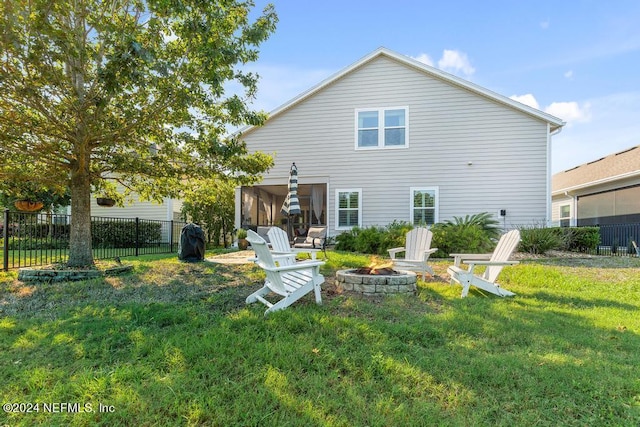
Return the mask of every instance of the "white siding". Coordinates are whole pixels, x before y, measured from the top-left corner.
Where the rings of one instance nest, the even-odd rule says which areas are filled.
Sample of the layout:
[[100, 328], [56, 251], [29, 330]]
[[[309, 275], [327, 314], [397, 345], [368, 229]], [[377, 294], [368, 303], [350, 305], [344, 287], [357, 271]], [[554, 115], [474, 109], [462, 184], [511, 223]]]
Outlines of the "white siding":
[[575, 225], [576, 221], [575, 219], [574, 198], [567, 196], [561, 195], [563, 196], [554, 196], [552, 199], [552, 226], [560, 226], [560, 207], [562, 206], [569, 205], [571, 213], [571, 225]]
[[[268, 181], [285, 183], [291, 161], [298, 166], [300, 180], [312, 176], [329, 176], [329, 195], [337, 188], [362, 188], [363, 226], [387, 224], [394, 220], [409, 220], [409, 187], [439, 187], [439, 221], [485, 211], [498, 215], [500, 209], [507, 209], [505, 224], [509, 226], [544, 222], [546, 218], [547, 152], [547, 123], [484, 97], [437, 79], [385, 57], [378, 57], [336, 81], [319, 92], [272, 118], [261, 128], [254, 129], [243, 136], [250, 149], [275, 154], [275, 166], [267, 176]], [[409, 106], [409, 148], [388, 150], [354, 150], [355, 109], [397, 106]], [[330, 234], [335, 234], [334, 199], [331, 195], [328, 210]]]
[[140, 201], [136, 198], [132, 204], [127, 204], [123, 207], [114, 206], [112, 207], [104, 207], [97, 205], [95, 198], [91, 201], [91, 212], [93, 216], [120, 218], [136, 218], [154, 220], [159, 220], [166, 221], [174, 218], [167, 217], [167, 206], [166, 202], [162, 204], [157, 204], [152, 202]]
[[[91, 214], [95, 216], [119, 218], [136, 218], [154, 220], [168, 221], [177, 219], [175, 212], [179, 214], [182, 203], [180, 200], [165, 198], [162, 203], [158, 203], [149, 201], [141, 201], [138, 194], [134, 193], [125, 200], [123, 207], [114, 206], [110, 207], [99, 206], [96, 201], [96, 197], [92, 197], [91, 204]], [[124, 188], [118, 184], [117, 190], [124, 192]]]

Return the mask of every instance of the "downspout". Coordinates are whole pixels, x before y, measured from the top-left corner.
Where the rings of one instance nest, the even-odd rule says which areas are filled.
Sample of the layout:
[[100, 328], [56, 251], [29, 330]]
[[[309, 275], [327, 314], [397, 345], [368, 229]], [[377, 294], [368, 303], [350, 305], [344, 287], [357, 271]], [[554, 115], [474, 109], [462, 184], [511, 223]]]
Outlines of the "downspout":
[[551, 194], [552, 190], [552, 184], [551, 161], [551, 138], [556, 135], [560, 133], [563, 127], [560, 127], [551, 133], [550, 127], [550, 123], [547, 123], [547, 175], [546, 198], [546, 221], [547, 227], [551, 226], [552, 216], [552, 198]]

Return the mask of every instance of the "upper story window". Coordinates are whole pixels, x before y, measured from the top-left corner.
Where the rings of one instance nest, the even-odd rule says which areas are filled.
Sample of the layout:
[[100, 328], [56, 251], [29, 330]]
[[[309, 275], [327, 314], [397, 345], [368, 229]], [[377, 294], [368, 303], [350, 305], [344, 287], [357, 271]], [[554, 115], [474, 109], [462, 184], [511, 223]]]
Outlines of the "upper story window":
[[403, 148], [408, 146], [408, 107], [394, 107], [392, 108], [368, 109], [362, 109], [356, 110], [356, 149], [393, 148]]

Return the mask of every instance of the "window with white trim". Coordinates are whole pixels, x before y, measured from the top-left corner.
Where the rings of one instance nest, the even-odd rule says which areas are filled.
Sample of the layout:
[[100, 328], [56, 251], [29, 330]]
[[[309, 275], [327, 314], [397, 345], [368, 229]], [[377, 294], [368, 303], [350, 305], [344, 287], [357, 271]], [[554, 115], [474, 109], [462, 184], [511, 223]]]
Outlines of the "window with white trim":
[[408, 107], [395, 107], [391, 108], [363, 109], [356, 110], [356, 149], [395, 148], [403, 148], [408, 146]]
[[560, 208], [560, 226], [563, 227], [569, 227], [570, 225], [570, 205], [561, 205]]
[[413, 225], [432, 225], [438, 222], [438, 187], [426, 188], [411, 187], [410, 192], [411, 201], [410, 212], [410, 220]]
[[336, 192], [336, 229], [349, 229], [355, 226], [361, 226], [362, 214], [362, 189], [338, 189]]

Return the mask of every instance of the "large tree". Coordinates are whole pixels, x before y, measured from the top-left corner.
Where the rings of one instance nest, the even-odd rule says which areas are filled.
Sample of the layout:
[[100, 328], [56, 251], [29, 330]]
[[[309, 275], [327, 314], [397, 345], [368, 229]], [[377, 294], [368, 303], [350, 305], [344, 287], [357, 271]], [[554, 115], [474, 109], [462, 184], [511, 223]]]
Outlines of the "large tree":
[[[69, 264], [74, 266], [92, 265], [90, 214], [91, 191], [114, 196], [115, 182], [150, 199], [178, 196], [185, 177], [231, 177], [249, 182], [272, 166], [272, 159], [263, 153], [248, 154], [245, 145], [236, 137], [225, 137], [230, 129], [247, 124], [260, 125], [266, 117], [264, 113], [251, 111], [250, 103], [256, 92], [257, 76], [242, 70], [243, 65], [258, 58], [258, 47], [274, 30], [277, 18], [271, 5], [252, 18], [253, 2], [229, 0], [4, 0], [0, 5], [0, 159], [0, 179], [26, 180], [40, 184], [45, 188], [70, 188], [72, 214]], [[25, 173], [21, 166], [27, 163], [35, 167], [38, 173]]]

